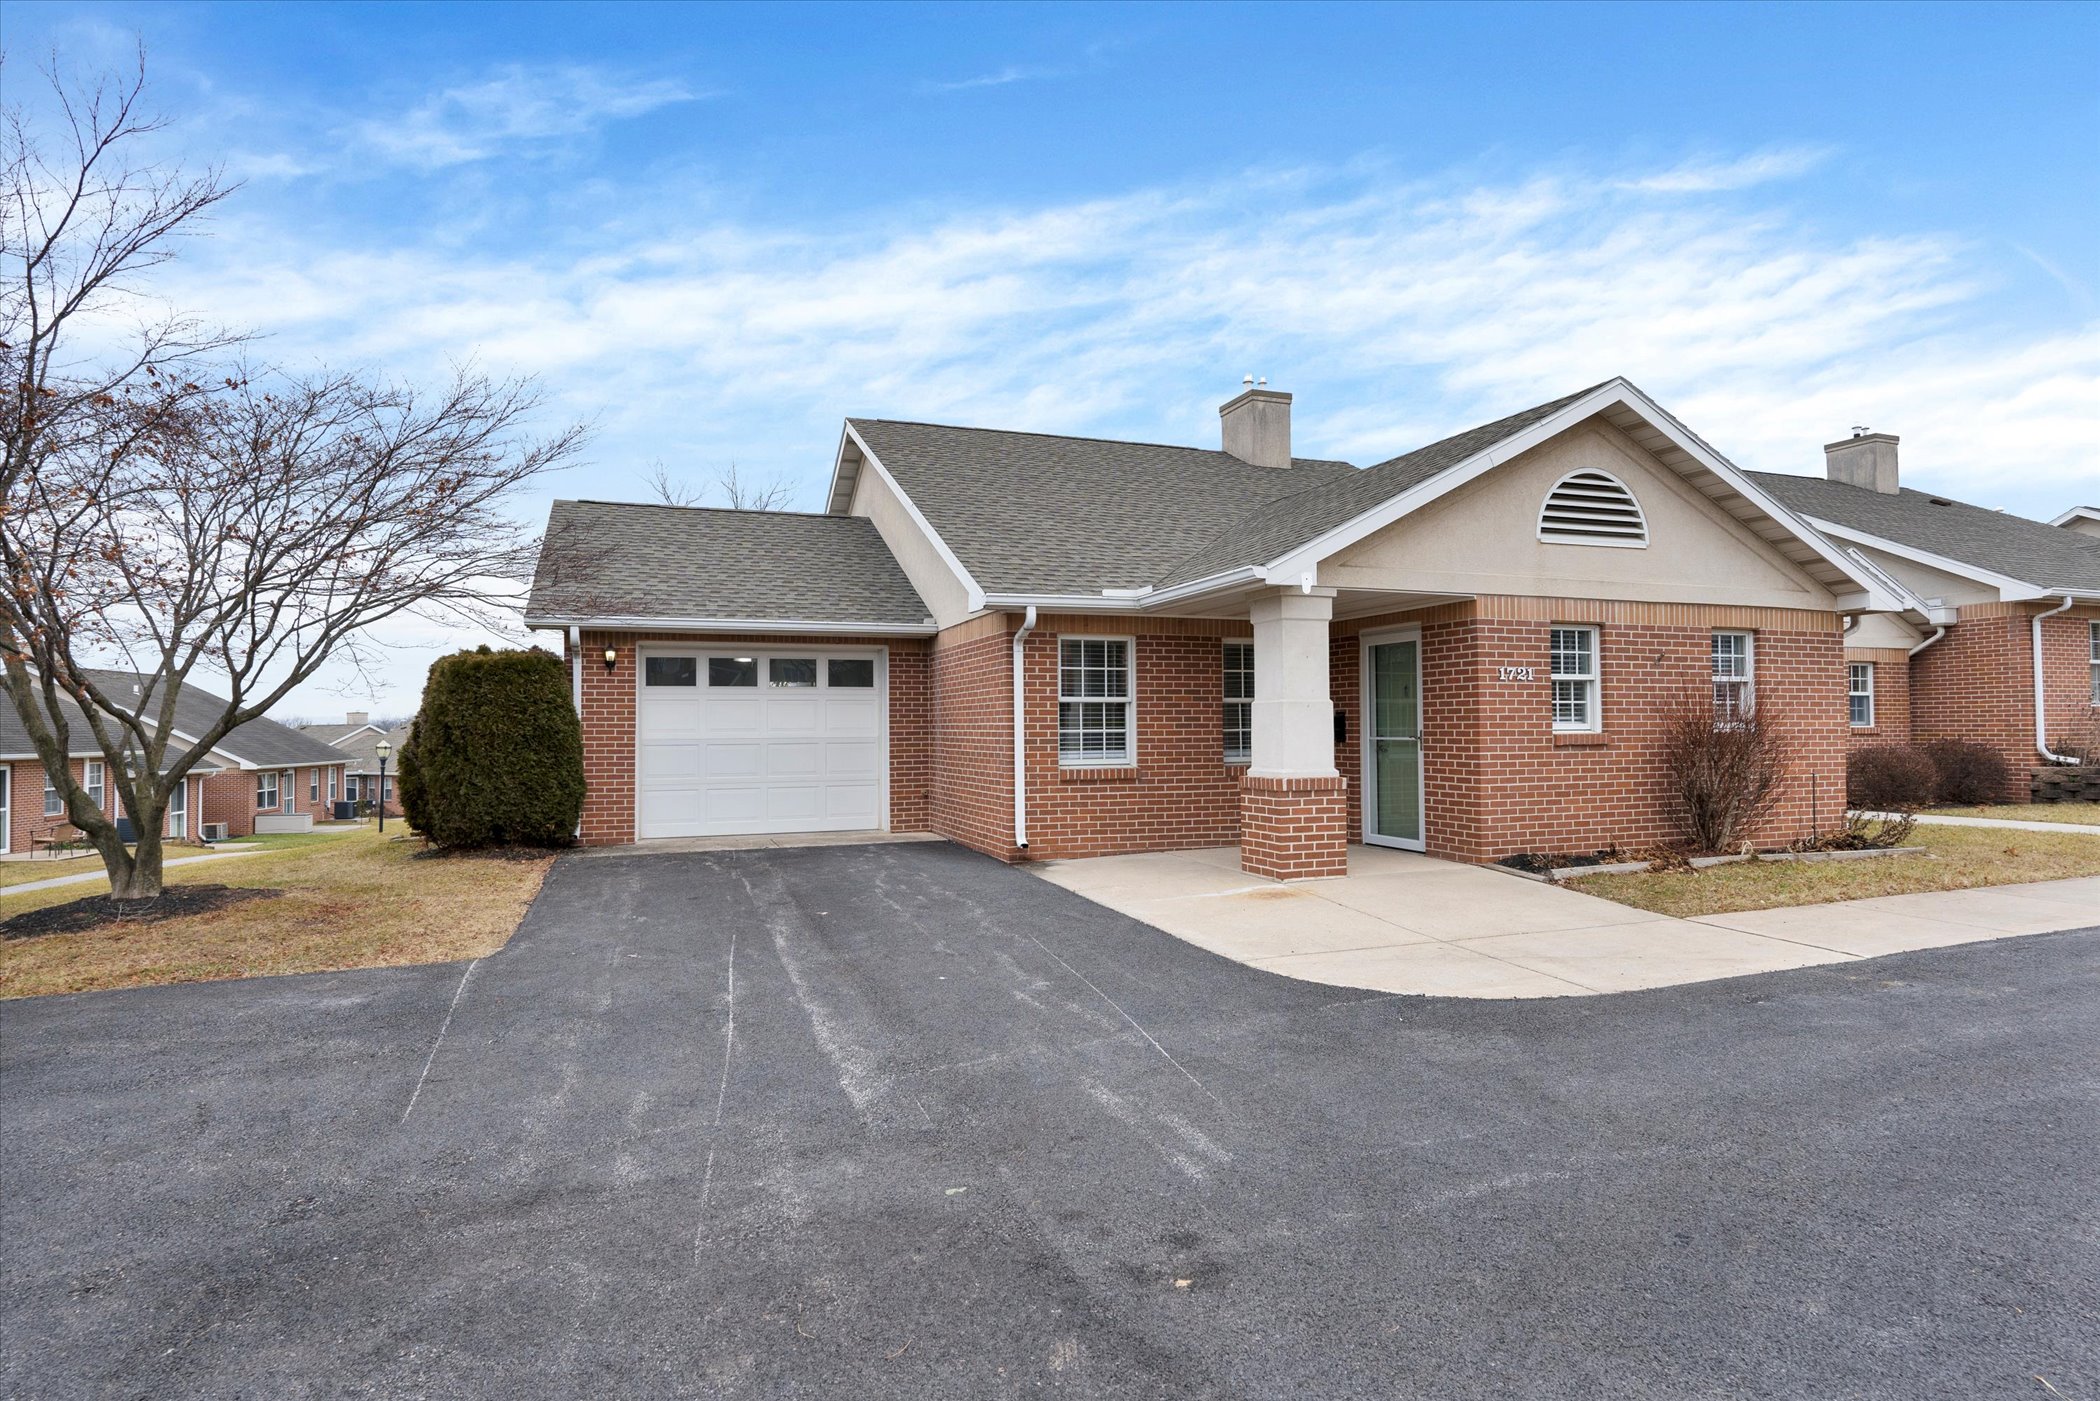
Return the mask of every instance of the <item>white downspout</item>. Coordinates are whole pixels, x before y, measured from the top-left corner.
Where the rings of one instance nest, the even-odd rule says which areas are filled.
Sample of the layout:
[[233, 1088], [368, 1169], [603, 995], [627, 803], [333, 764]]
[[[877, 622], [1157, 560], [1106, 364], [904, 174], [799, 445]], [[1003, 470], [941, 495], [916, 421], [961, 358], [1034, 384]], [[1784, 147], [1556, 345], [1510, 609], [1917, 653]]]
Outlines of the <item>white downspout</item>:
[[2074, 599], [2067, 594], [2059, 606], [2036, 614], [2031, 620], [2032, 656], [2035, 717], [2035, 748], [2045, 762], [2057, 764], [2071, 764], [2077, 762], [2071, 757], [2055, 753], [2047, 746], [2044, 671], [2042, 640], [2042, 619], [2065, 612], [2074, 606]]
[[1931, 635], [1907, 650], [1907, 657], [1914, 657], [1935, 644], [1945, 636], [1947, 629], [1943, 626], [1937, 626]]
[[568, 636], [572, 675], [572, 702], [580, 719], [583, 714], [583, 666], [580, 639], [580, 627], [573, 625], [568, 630]]
[[1028, 605], [1021, 625], [1015, 633], [1012, 644], [1013, 721], [1013, 804], [1014, 839], [1017, 849], [1026, 850], [1028, 846], [1027, 825], [1025, 705], [1024, 644], [1038, 622], [1036, 605]]

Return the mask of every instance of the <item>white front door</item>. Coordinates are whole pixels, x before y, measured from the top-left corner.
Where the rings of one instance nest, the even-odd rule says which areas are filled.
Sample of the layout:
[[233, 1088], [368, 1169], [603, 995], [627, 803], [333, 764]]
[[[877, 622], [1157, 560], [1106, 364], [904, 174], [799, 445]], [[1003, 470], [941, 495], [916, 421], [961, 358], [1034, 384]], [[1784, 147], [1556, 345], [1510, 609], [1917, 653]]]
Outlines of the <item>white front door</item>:
[[887, 722], [886, 655], [881, 649], [685, 647], [654, 645], [640, 649], [637, 678], [637, 838], [881, 829], [887, 825]]
[[1422, 744], [1421, 641], [1419, 630], [1365, 635], [1361, 652], [1363, 739], [1363, 806], [1365, 842], [1415, 850], [1424, 850], [1424, 778]]
[[168, 808], [168, 835], [174, 839], [183, 839], [187, 836], [186, 803], [189, 780], [185, 775], [169, 793]]

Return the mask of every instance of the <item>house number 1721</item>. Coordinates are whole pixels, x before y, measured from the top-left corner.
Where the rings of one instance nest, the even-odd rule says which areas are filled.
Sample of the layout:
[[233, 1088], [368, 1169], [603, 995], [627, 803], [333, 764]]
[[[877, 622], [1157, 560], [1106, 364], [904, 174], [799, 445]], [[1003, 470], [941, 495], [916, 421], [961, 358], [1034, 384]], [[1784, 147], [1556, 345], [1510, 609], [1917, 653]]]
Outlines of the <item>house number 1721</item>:
[[1536, 679], [1534, 666], [1500, 666], [1499, 671], [1499, 680], [1506, 682], [1530, 682]]

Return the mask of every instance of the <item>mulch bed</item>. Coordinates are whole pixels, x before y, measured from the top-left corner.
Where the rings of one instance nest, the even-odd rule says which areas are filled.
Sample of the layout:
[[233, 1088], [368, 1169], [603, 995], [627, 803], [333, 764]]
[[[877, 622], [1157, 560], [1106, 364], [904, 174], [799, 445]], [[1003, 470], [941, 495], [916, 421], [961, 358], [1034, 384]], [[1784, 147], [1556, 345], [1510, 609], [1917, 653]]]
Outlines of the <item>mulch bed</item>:
[[536, 861], [574, 847], [573, 843], [567, 847], [537, 847], [508, 845], [483, 848], [442, 848], [430, 846], [413, 854], [412, 859], [455, 860]]
[[104, 894], [24, 913], [0, 923], [0, 940], [10, 941], [58, 934], [79, 933], [118, 923], [148, 923], [212, 912], [248, 900], [279, 897], [281, 890], [231, 887], [223, 885], [183, 885], [167, 887], [159, 897], [146, 900], [117, 901]]

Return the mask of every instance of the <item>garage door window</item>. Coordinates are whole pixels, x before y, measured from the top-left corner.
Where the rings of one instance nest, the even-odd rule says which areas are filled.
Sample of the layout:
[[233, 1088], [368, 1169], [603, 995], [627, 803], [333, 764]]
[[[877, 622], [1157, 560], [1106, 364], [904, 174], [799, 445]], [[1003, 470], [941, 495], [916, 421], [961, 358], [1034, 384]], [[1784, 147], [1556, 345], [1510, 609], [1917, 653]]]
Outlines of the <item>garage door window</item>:
[[674, 686], [691, 687], [696, 685], [696, 660], [691, 657], [652, 656], [645, 659], [645, 685], [653, 687], [662, 686]]
[[811, 658], [774, 658], [769, 660], [769, 683], [774, 689], [791, 688], [814, 688], [817, 684], [817, 661]]
[[708, 685], [715, 688], [726, 687], [757, 687], [757, 664], [754, 658], [733, 658], [715, 657], [708, 660]]
[[828, 685], [833, 688], [872, 688], [874, 684], [874, 663], [872, 659], [852, 659], [837, 658], [828, 660]]

